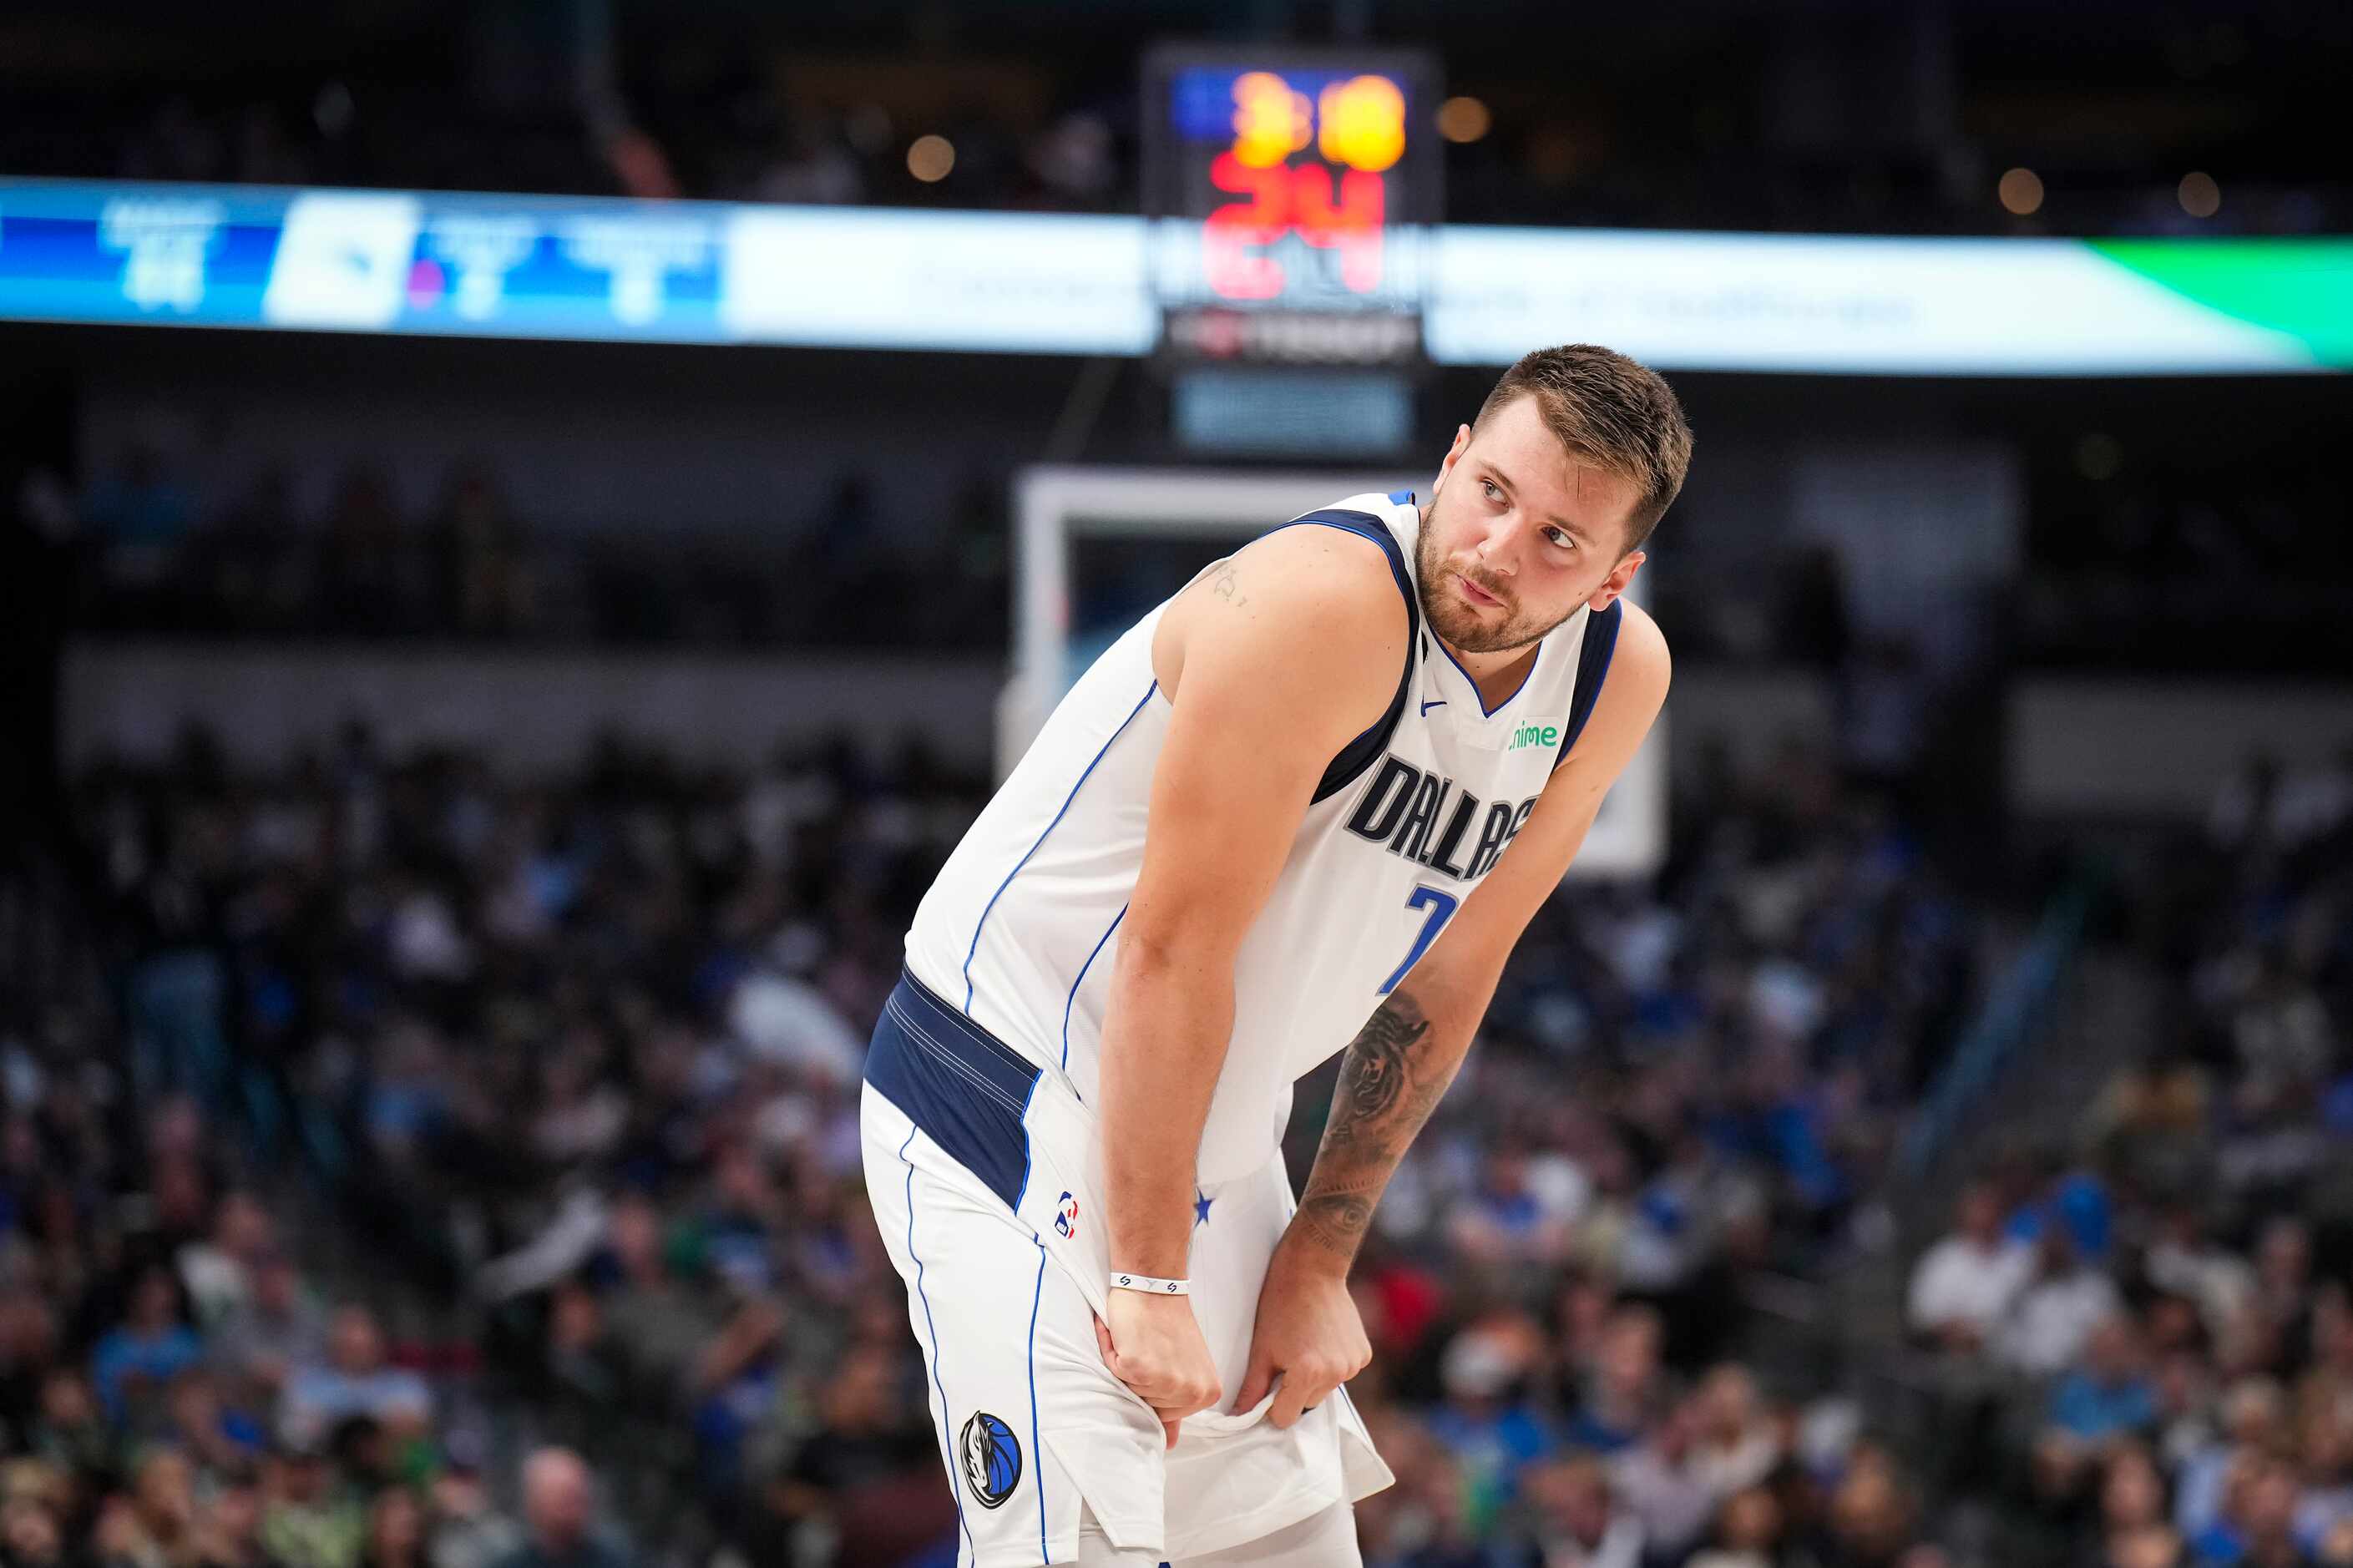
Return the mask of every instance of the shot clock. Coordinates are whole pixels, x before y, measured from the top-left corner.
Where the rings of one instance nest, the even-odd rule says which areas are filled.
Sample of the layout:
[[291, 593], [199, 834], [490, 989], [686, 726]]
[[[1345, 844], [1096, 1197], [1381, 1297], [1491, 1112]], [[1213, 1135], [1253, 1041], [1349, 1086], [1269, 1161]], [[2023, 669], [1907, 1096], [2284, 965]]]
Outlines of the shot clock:
[[1397, 51], [1324, 52], [1163, 47], [1145, 59], [1145, 203], [1165, 359], [1176, 366], [1205, 363], [1407, 367], [1420, 362], [1425, 237], [1440, 214], [1435, 135], [1430, 124], [1433, 73], [1426, 57]]

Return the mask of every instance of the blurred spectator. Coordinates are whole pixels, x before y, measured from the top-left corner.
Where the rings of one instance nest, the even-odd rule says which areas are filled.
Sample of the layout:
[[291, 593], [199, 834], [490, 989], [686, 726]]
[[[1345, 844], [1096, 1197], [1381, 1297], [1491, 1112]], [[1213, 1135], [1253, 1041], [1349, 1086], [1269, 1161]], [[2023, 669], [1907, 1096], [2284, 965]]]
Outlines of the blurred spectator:
[[1459, 1204], [1451, 1224], [1452, 1244], [1473, 1262], [1505, 1268], [1556, 1265], [1566, 1256], [1569, 1243], [1567, 1215], [1557, 1202], [1550, 1202], [1531, 1184], [1527, 1150], [1508, 1141], [1487, 1153], [1480, 1184]]
[[1760, 1487], [1746, 1489], [1728, 1500], [1721, 1513], [1715, 1544], [1689, 1558], [1689, 1568], [1776, 1568], [1788, 1559], [1782, 1548], [1783, 1515], [1779, 1502], [1771, 1489]]
[[1525, 1384], [1531, 1369], [1525, 1321], [1515, 1315], [1497, 1315], [1467, 1327], [1446, 1347], [1441, 1373], [1445, 1402], [1429, 1416], [1429, 1430], [1449, 1451], [1461, 1469], [1473, 1527], [1481, 1527], [1515, 1496], [1523, 1470], [1556, 1451], [1560, 1440], [1525, 1398]]
[[1534, 1550], [1528, 1560], [1533, 1568], [1640, 1568], [1644, 1560], [1644, 1536], [1639, 1521], [1620, 1508], [1604, 1465], [1593, 1457], [1579, 1456], [1548, 1461], [1529, 1470], [1522, 1486], [1531, 1520]]
[[2210, 1237], [2205, 1218], [2196, 1204], [2185, 1201], [2168, 1205], [2162, 1234], [2145, 1254], [2144, 1270], [2149, 1284], [2194, 1302], [2208, 1333], [2221, 1335], [2253, 1302], [2257, 1284], [2253, 1271], [2240, 1257]]
[[264, 1396], [273, 1406], [293, 1367], [317, 1365], [328, 1357], [328, 1325], [325, 1311], [310, 1295], [292, 1258], [275, 1249], [257, 1256], [250, 1268], [251, 1288], [248, 1299], [228, 1309], [210, 1337], [213, 1363], [247, 1391]]
[[2101, 1479], [2099, 1494], [2099, 1527], [2106, 1554], [2111, 1558], [2126, 1553], [2151, 1531], [2167, 1529], [2168, 1517], [2164, 1478], [2149, 1451], [2137, 1444], [2123, 1444], [2110, 1451]]
[[326, 1362], [296, 1368], [284, 1389], [279, 1413], [280, 1431], [294, 1441], [321, 1440], [344, 1421], [362, 1416], [398, 1434], [412, 1435], [423, 1429], [431, 1415], [431, 1394], [416, 1373], [386, 1365], [382, 1331], [368, 1307], [353, 1304], [338, 1309], [329, 1329]]
[[468, 1432], [453, 1433], [446, 1444], [445, 1468], [432, 1480], [427, 1555], [432, 1568], [494, 1568], [522, 1547], [521, 1528], [494, 1506], [481, 1472], [479, 1439]]
[[649, 1408], [659, 1409], [682, 1396], [697, 1358], [717, 1337], [726, 1319], [714, 1301], [674, 1275], [665, 1252], [659, 1213], [643, 1196], [629, 1195], [616, 1203], [610, 1217], [610, 1244], [619, 1269], [619, 1283], [603, 1305], [602, 1319], [640, 1398]]
[[296, 1436], [285, 1440], [263, 1474], [263, 1510], [259, 1539], [265, 1553], [286, 1568], [356, 1568], [368, 1527], [364, 1509], [334, 1473], [326, 1455], [323, 1434], [314, 1436]]
[[[192, 1468], [185, 1456], [168, 1447], [152, 1451], [134, 1470], [129, 1508], [118, 1511], [120, 1535], [112, 1545], [100, 1547], [109, 1557], [142, 1564], [168, 1563], [192, 1554], [198, 1516]], [[103, 1538], [109, 1525], [102, 1520], [100, 1531]]]
[[1698, 1431], [1692, 1458], [1693, 1468], [1719, 1500], [1764, 1481], [1778, 1468], [1785, 1454], [1779, 1426], [1761, 1397], [1754, 1374], [1743, 1365], [1728, 1363], [1710, 1369], [1694, 1398], [1698, 1415]]
[[37, 1415], [27, 1435], [26, 1448], [69, 1472], [111, 1479], [117, 1471], [118, 1438], [107, 1423], [84, 1375], [60, 1365], [49, 1371], [42, 1384]]
[[1647, 1549], [1655, 1557], [1677, 1561], [1702, 1542], [1726, 1500], [1695, 1451], [1695, 1444], [1706, 1418], [1700, 1399], [1691, 1398], [1676, 1404], [1638, 1446], [1619, 1455], [1611, 1466], [1611, 1478], [1618, 1499], [1641, 1525]]
[[250, 1476], [241, 1476], [217, 1485], [204, 1503], [192, 1542], [192, 1556], [198, 1568], [282, 1568], [266, 1552], [261, 1542], [263, 1507], [259, 1488]]
[[956, 1528], [952, 1496], [944, 1501], [934, 1479], [938, 1443], [927, 1422], [916, 1418], [927, 1406], [909, 1395], [903, 1358], [895, 1346], [864, 1346], [849, 1352], [819, 1394], [819, 1426], [802, 1441], [797, 1455], [767, 1489], [768, 1529], [779, 1536], [776, 1550], [790, 1561], [792, 1531], [811, 1522], [820, 1522], [839, 1542], [843, 1561], [900, 1561]]
[[2125, 1436], [2145, 1434], [2154, 1422], [2158, 1410], [2153, 1390], [2143, 1374], [2142, 1353], [2135, 1323], [2121, 1312], [2100, 1321], [2091, 1331], [2084, 1348], [2083, 1364], [2065, 1373], [2052, 1395], [2049, 1416], [2050, 1429], [2063, 1441], [2079, 1447], [2098, 1447]]
[[1892, 1463], [1883, 1455], [1873, 1451], [1858, 1454], [1830, 1500], [1822, 1557], [1831, 1568], [1896, 1568], [1915, 1545], [1915, 1505]]
[[2122, 1300], [2107, 1276], [2081, 1255], [2073, 1229], [2054, 1219], [2043, 1224], [2034, 1252], [2034, 1273], [2016, 1302], [1997, 1349], [2002, 1360], [2014, 1370], [2031, 1375], [2047, 1375], [2063, 1370], [2080, 1355], [2097, 1324], [2122, 1310]]
[[603, 1542], [594, 1530], [593, 1480], [578, 1456], [567, 1450], [550, 1448], [533, 1453], [523, 1470], [523, 1514], [528, 1533], [524, 1543], [500, 1564], [500, 1568], [624, 1568], [626, 1560]]
[[1377, 1411], [1367, 1419], [1377, 1445], [1397, 1478], [1397, 1483], [1357, 1504], [1359, 1538], [1366, 1568], [1488, 1568], [1492, 1554], [1470, 1512], [1469, 1489], [1452, 1454], [1421, 1426], [1402, 1416], [1388, 1418]]
[[1646, 1306], [1628, 1306], [1611, 1317], [1568, 1424], [1567, 1437], [1576, 1446], [1606, 1455], [1617, 1454], [1631, 1446], [1648, 1427], [1658, 1408], [1663, 1327], [1657, 1312]]
[[109, 1417], [118, 1423], [143, 1416], [173, 1378], [195, 1364], [201, 1354], [200, 1340], [185, 1323], [178, 1279], [168, 1268], [157, 1264], [142, 1270], [132, 1285], [128, 1310], [122, 1322], [100, 1340], [92, 1358], [92, 1382]]
[[199, 1480], [210, 1490], [248, 1477], [266, 1439], [261, 1426], [244, 1411], [224, 1406], [214, 1375], [203, 1367], [194, 1367], [176, 1375], [167, 1394], [168, 1438], [196, 1469]]
[[215, 1207], [211, 1237], [182, 1247], [176, 1260], [195, 1322], [209, 1331], [251, 1300], [253, 1268], [273, 1247], [272, 1226], [265, 1209], [254, 1194], [239, 1191], [223, 1194]]
[[1922, 1255], [1912, 1274], [1908, 1298], [1908, 1322], [1913, 1331], [1944, 1348], [1967, 1353], [1983, 1349], [2028, 1281], [2033, 1264], [2032, 1249], [2002, 1235], [2000, 1198], [1991, 1187], [1977, 1183], [1965, 1190], [1956, 1204], [1955, 1230]]
[[402, 1487], [387, 1487], [377, 1493], [368, 1513], [365, 1538], [360, 1557], [360, 1568], [428, 1568], [424, 1510], [414, 1494]]

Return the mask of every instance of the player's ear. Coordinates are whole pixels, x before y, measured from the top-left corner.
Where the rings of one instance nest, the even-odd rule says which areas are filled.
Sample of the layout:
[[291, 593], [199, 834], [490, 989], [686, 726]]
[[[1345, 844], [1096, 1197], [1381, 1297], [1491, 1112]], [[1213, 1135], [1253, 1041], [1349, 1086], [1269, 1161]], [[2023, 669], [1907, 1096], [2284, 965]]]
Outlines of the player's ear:
[[1432, 484], [1431, 489], [1433, 496], [1447, 476], [1468, 447], [1472, 435], [1472, 427], [1466, 424], [1458, 426], [1458, 432], [1441, 465], [1437, 479]]
[[1607, 609], [1609, 605], [1625, 593], [1647, 556], [1641, 552], [1634, 551], [1623, 557], [1588, 599], [1588, 604], [1597, 613]]

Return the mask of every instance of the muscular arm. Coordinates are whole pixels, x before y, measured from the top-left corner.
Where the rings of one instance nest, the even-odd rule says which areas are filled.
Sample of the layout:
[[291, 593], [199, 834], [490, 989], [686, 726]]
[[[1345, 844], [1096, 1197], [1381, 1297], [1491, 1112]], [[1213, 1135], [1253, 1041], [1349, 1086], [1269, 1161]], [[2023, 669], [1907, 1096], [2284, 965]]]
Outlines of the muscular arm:
[[1154, 650], [1155, 672], [1174, 705], [1150, 796], [1144, 858], [1115, 952], [1102, 1050], [1100, 1100], [1105, 1166], [1105, 1220], [1113, 1268], [1170, 1278], [1186, 1274], [1198, 1144], [1234, 1020], [1234, 964], [1243, 939], [1278, 877], [1324, 768], [1390, 700], [1406, 652], [1405, 609], [1379, 551], [1338, 531], [1304, 526], [1255, 542], [1196, 582], [1164, 616]]
[[1330, 1255], [1343, 1269], [1353, 1259], [1389, 1177], [1456, 1074], [1482, 1012], [1440, 1006], [1440, 1018], [1434, 1021], [1409, 981], [1385, 998], [1345, 1052], [1325, 1129], [1292, 1229]]
[[[1199, 1142], [1234, 1023], [1234, 966], [1240, 945], [1280, 873], [1324, 768], [1388, 703], [1406, 653], [1407, 616], [1379, 551], [1339, 531], [1305, 526], [1259, 540], [1191, 585], [1163, 616], [1154, 638], [1154, 674], [1173, 705], [1149, 799], [1144, 854], [1117, 948], [1103, 1037], [1099, 1093], [1106, 1234], [1113, 1269], [1171, 1278], [1187, 1274]], [[1221, 1394], [1217, 1367], [1187, 1299], [1113, 1289], [1096, 1330], [1108, 1369], [1155, 1411], [1173, 1447], [1182, 1420]]]

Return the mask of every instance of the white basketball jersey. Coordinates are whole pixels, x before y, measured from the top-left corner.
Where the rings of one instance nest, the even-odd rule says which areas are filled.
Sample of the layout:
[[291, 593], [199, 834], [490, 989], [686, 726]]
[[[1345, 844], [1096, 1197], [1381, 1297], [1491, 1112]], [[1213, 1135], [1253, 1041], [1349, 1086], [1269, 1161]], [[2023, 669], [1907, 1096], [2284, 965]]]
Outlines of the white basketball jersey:
[[[1202, 1138], [1198, 1177], [1211, 1184], [1257, 1170], [1277, 1149], [1297, 1079], [1347, 1045], [1509, 845], [1592, 710], [1621, 615], [1582, 608], [1546, 637], [1521, 688], [1493, 709], [1422, 620], [1413, 568], [1420, 516], [1410, 493], [1358, 495], [1289, 524], [1336, 526], [1383, 546], [1411, 621], [1407, 660], [1390, 711], [1337, 758], [1319, 786], [1270, 896], [1242, 943], [1237, 963], [1235, 1023]], [[1150, 650], [1165, 603], [1122, 637], [1076, 683], [945, 864], [920, 907], [906, 943], [914, 978], [1013, 1049], [1061, 1078], [1090, 1106], [1097, 1097], [1100, 1042], [1119, 931], [1142, 860], [1150, 789], [1173, 706], [1156, 684]]]

